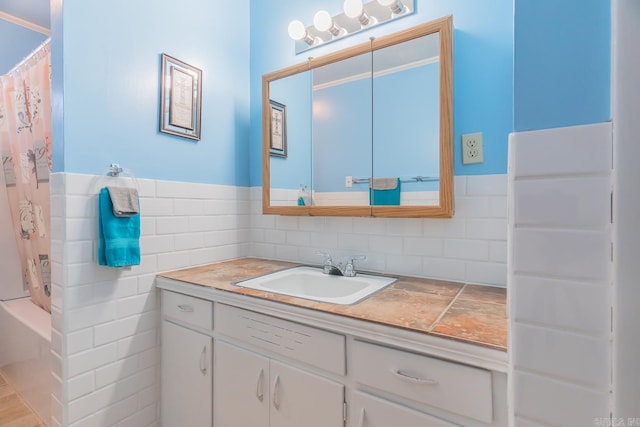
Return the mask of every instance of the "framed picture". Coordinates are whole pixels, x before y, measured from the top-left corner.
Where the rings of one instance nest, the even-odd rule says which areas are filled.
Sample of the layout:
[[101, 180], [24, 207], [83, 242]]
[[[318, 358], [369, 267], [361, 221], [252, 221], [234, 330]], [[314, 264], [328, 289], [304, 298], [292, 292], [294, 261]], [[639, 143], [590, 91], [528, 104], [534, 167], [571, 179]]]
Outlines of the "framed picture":
[[160, 118], [160, 132], [176, 135], [195, 140], [200, 140], [201, 120], [202, 74], [201, 70], [163, 53], [162, 56]]
[[286, 105], [270, 100], [270, 153], [272, 156], [287, 157], [287, 146], [286, 123]]

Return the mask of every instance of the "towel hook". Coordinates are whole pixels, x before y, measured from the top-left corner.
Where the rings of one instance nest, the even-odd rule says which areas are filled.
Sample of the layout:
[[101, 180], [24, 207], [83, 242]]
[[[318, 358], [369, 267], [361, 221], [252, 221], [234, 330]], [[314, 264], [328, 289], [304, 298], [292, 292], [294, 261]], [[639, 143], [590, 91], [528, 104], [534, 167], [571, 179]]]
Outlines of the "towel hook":
[[107, 174], [108, 176], [117, 177], [122, 173], [123, 173], [123, 168], [120, 167], [119, 164], [115, 163], [111, 163], [110, 166], [110, 170]]

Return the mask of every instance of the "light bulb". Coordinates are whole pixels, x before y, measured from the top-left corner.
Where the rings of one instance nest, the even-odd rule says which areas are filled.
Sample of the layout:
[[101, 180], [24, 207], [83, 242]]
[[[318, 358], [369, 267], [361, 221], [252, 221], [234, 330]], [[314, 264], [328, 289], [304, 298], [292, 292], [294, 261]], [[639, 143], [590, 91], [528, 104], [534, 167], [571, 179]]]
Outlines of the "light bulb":
[[294, 40], [300, 40], [304, 39], [307, 34], [306, 28], [302, 22], [298, 20], [293, 20], [295, 21], [291, 21], [288, 27], [288, 33], [290, 37]]
[[328, 12], [324, 10], [319, 10], [314, 16], [313, 22], [315, 27], [318, 31], [323, 32], [327, 31], [333, 27], [334, 23], [332, 18]]
[[363, 9], [363, 4], [361, 0], [345, 0], [343, 5], [343, 9], [346, 16], [350, 18], [358, 18], [362, 15]]
[[404, 10], [404, 4], [399, 0], [377, 0], [378, 3], [382, 6], [389, 7], [394, 14], [399, 14], [403, 12]]
[[343, 9], [346, 16], [353, 19], [357, 19], [363, 27], [368, 25], [377, 23], [376, 19], [370, 16], [365, 12], [362, 0], [345, 0], [343, 4]]

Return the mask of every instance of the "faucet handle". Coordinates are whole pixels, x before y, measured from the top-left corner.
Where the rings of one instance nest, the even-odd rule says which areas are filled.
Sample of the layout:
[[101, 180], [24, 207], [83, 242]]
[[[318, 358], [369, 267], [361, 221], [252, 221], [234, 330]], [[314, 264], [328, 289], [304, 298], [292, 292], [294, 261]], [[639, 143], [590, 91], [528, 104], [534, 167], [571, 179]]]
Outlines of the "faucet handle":
[[331, 254], [327, 252], [317, 251], [316, 254], [319, 255], [324, 256], [323, 268], [323, 272], [328, 275], [333, 266], [333, 263]]
[[357, 273], [354, 266], [354, 261], [359, 260], [366, 260], [366, 256], [364, 255], [358, 255], [350, 257], [344, 269], [344, 276], [350, 277], [354, 277], [358, 274]]

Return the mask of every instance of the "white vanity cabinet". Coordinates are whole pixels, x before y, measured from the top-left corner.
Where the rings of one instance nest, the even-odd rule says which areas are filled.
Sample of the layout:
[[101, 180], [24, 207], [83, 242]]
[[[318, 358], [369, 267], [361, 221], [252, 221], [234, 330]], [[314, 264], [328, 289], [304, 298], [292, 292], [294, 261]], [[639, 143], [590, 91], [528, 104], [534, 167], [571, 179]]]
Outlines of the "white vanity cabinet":
[[[277, 427], [318, 427], [343, 426], [344, 420], [345, 385], [296, 366], [309, 365], [344, 376], [345, 366], [345, 336], [334, 333], [218, 303], [215, 314], [216, 334], [214, 392], [214, 426], [219, 427], [254, 426]], [[247, 350], [244, 345], [251, 346], [255, 351]], [[226, 341], [231, 339], [236, 345]]]
[[387, 400], [381, 399], [362, 392], [356, 391], [352, 395], [349, 407], [349, 414], [347, 427], [388, 427], [392, 426], [413, 427], [453, 427], [457, 425], [432, 416], [392, 402]]
[[254, 427], [322, 427], [343, 425], [344, 386], [336, 382], [218, 340], [215, 351], [216, 375], [214, 381], [214, 426], [221, 427], [249, 426]]
[[452, 413], [461, 415], [490, 425], [493, 421], [492, 378], [490, 371], [438, 359], [423, 355], [361, 341], [355, 339], [349, 359], [349, 368], [357, 384], [364, 387], [368, 387], [400, 398], [442, 409]]
[[191, 328], [211, 329], [212, 315], [212, 302], [170, 292], [163, 292], [163, 318], [161, 329], [161, 364], [161, 418], [163, 427], [210, 427], [212, 420], [212, 337]]
[[163, 307], [162, 336], [162, 426], [265, 427], [507, 427], [506, 355], [502, 352], [339, 316], [320, 314], [314, 311], [198, 287], [193, 292], [198, 298], [181, 294], [191, 291], [189, 285], [161, 282]]

